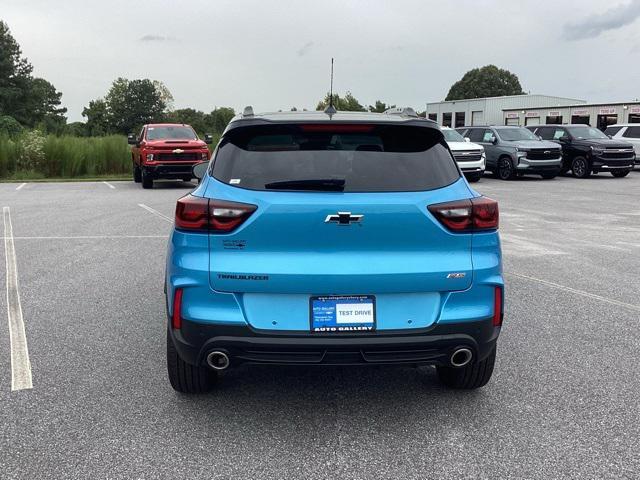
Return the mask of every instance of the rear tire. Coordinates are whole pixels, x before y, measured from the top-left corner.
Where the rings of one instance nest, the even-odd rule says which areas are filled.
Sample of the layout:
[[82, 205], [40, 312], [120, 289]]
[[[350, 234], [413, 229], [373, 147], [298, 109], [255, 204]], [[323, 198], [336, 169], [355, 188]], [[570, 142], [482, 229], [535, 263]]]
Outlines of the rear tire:
[[141, 168], [136, 165], [134, 165], [133, 168], [133, 178], [135, 183], [141, 183], [142, 181], [142, 174], [140, 169]]
[[578, 156], [573, 159], [572, 164], [572, 173], [574, 177], [579, 178], [588, 178], [591, 173], [588, 162], [585, 157]]
[[142, 183], [142, 187], [145, 189], [152, 189], [153, 187], [153, 180], [149, 175], [146, 170], [142, 169], [141, 179]]
[[510, 158], [505, 156], [498, 159], [496, 173], [495, 171], [497, 177], [502, 180], [513, 180], [516, 176], [516, 172], [512, 162]]
[[494, 369], [496, 354], [496, 348], [495, 345], [490, 354], [483, 360], [479, 362], [473, 361], [466, 366], [457, 368], [453, 367], [437, 367], [437, 373], [441, 382], [447, 387], [457, 389], [476, 389], [485, 385], [490, 379]]
[[630, 170], [614, 170], [616, 171], [611, 171], [612, 176], [617, 178], [621, 178], [627, 176], [630, 172]]
[[169, 379], [172, 387], [177, 391], [181, 393], [192, 394], [199, 394], [211, 391], [215, 384], [218, 377], [216, 373], [205, 367], [192, 365], [185, 362], [179, 355], [170, 337], [169, 333], [167, 333], [167, 367]]

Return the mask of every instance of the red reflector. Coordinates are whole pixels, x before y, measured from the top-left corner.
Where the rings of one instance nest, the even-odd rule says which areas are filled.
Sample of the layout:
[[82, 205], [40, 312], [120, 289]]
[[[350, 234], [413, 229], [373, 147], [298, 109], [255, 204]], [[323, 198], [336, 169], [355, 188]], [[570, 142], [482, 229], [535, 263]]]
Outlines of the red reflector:
[[503, 321], [503, 309], [502, 288], [500, 287], [495, 287], [494, 294], [494, 305], [493, 326], [501, 326]]
[[468, 200], [462, 200], [431, 205], [426, 208], [446, 227], [450, 230], [461, 233], [497, 229], [499, 224], [499, 218], [498, 203], [491, 199], [484, 197], [479, 197]]
[[208, 210], [209, 200], [205, 198], [197, 197], [191, 195], [187, 195], [177, 200], [175, 216], [175, 225], [177, 229], [196, 230], [208, 230]]
[[374, 125], [366, 124], [304, 124], [299, 127], [304, 132], [326, 132], [339, 133], [360, 132], [358, 133], [366, 132], [370, 132], [374, 129]]
[[182, 303], [183, 289], [178, 287], [175, 291], [174, 296], [173, 308], [172, 317], [172, 327], [175, 329], [181, 329], [181, 309]]

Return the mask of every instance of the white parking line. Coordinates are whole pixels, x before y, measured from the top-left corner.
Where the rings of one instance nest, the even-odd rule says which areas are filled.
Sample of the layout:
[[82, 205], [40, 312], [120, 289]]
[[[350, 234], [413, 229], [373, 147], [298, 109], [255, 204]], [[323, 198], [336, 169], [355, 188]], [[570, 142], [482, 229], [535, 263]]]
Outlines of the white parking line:
[[173, 223], [174, 221], [173, 219], [150, 207], [144, 204], [138, 204], [138, 206], [161, 218], [170, 223]]
[[168, 238], [168, 235], [87, 235], [83, 236], [13, 236], [13, 240], [56, 240], [60, 239], [64, 240], [71, 239], [145, 239], [160, 238], [164, 239]]
[[23, 183], [21, 184], [15, 188], [17, 189], [15, 190], [21, 190], [25, 185], [26, 187], [27, 183]]
[[109, 187], [109, 188], [113, 189], [117, 188], [116, 187], [108, 182], [104, 181], [101, 183], [103, 183]]
[[9, 207], [3, 207], [4, 225], [4, 235], [6, 270], [7, 307], [10, 344], [12, 381], [11, 390], [14, 391], [32, 388], [32, 376], [23, 316], [21, 306], [18, 284], [18, 278], [15, 248], [13, 238], [12, 226]]
[[505, 272], [506, 275], [508, 275], [533, 281], [555, 288], [568, 292], [607, 303], [637, 311], [640, 311], [640, 305], [631, 304], [608, 298], [581, 290], [576, 289], [552, 282], [527, 275]]

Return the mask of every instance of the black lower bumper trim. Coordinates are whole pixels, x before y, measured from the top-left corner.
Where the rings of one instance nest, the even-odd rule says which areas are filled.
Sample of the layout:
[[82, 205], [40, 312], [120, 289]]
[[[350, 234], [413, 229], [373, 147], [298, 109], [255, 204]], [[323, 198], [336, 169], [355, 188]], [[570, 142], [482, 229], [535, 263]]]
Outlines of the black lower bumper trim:
[[494, 327], [490, 318], [484, 321], [437, 325], [427, 329], [408, 331], [381, 332], [364, 334], [317, 334], [293, 332], [259, 332], [248, 327], [198, 324], [184, 320], [180, 331], [169, 328], [168, 332], [182, 358], [189, 363], [196, 365], [204, 365], [207, 354], [213, 351], [223, 351], [230, 357], [232, 366], [244, 363], [263, 364], [333, 365], [400, 364], [417, 364], [450, 365], [450, 356], [456, 350], [463, 347], [471, 349], [475, 358], [483, 359], [490, 353], [499, 335], [500, 327]]

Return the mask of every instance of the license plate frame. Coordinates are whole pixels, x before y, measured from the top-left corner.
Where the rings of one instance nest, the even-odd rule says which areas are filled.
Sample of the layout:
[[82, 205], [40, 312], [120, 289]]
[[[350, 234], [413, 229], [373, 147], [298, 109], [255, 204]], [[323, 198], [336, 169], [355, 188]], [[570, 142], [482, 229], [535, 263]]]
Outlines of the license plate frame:
[[[309, 301], [309, 320], [311, 333], [333, 333], [337, 334], [350, 333], [367, 333], [375, 331], [377, 322], [376, 315], [376, 299], [374, 295], [324, 295], [320, 296], [310, 296]], [[337, 310], [341, 304], [345, 310]], [[345, 315], [348, 310], [352, 314]], [[358, 305], [363, 305], [360, 310]], [[354, 321], [349, 321], [352, 316]]]

